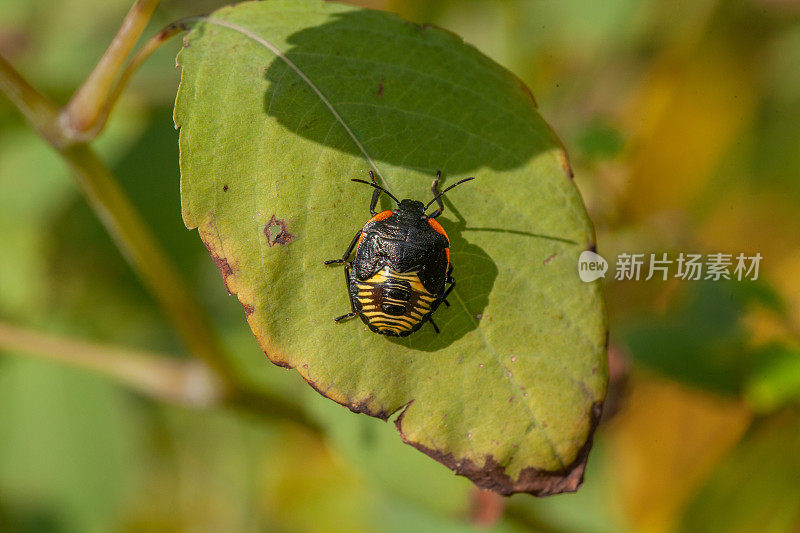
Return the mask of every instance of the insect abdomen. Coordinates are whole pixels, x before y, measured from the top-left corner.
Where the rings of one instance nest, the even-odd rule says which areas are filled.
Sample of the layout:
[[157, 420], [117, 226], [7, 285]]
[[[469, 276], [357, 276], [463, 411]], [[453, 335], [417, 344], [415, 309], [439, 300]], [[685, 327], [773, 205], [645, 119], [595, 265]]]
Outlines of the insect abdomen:
[[416, 272], [398, 273], [387, 266], [365, 281], [354, 280], [357, 291], [353, 292], [357, 310], [362, 319], [373, 331], [390, 336], [405, 336], [416, 330], [432, 310], [436, 297], [428, 292], [421, 283]]

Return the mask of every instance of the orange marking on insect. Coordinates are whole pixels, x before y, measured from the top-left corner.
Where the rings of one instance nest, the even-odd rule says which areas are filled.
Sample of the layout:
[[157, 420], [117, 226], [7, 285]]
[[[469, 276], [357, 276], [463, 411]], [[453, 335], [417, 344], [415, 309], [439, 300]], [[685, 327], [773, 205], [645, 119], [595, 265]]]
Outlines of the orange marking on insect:
[[450, 241], [448, 236], [443, 228], [439, 222], [434, 219], [428, 219], [429, 225], [438, 233], [445, 236], [448, 240], [448, 246], [450, 242]]
[[367, 223], [380, 221], [385, 219], [391, 216], [393, 212], [391, 210], [387, 210], [382, 212], [381, 212], [373, 216]]
[[447, 238], [448, 242], [448, 247], [445, 249], [448, 267], [449, 267], [450, 263], [450, 251], [449, 246], [450, 242], [449, 237], [439, 222], [434, 219], [428, 219], [429, 224], [434, 230]]

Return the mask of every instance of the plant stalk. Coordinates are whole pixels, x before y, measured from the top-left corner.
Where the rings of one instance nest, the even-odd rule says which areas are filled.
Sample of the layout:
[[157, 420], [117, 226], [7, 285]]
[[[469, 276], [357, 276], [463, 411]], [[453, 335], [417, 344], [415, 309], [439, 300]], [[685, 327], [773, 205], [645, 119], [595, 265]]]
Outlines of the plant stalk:
[[78, 183], [93, 209], [124, 255], [175, 327], [190, 352], [208, 364], [229, 385], [236, 382], [235, 373], [201, 306], [186, 285], [167, 255], [110, 172], [88, 145], [71, 141], [59, 126], [57, 107], [28, 83], [5, 59], [0, 56], [0, 89], [28, 121], [68, 162]]
[[95, 117], [90, 129], [81, 135], [85, 138], [94, 138], [102, 131], [114, 106], [122, 93], [127, 86], [132, 76], [143, 62], [159, 47], [172, 37], [187, 30], [190, 23], [204, 17], [191, 17], [170, 24], [161, 30], [143, 45], [127, 65], [121, 74], [118, 81], [110, 91]]
[[0, 90], [10, 101], [36, 131], [52, 145], [58, 147], [66, 142], [58, 126], [58, 110], [56, 105], [35, 89], [20, 75], [4, 57], [0, 54]]
[[116, 180], [90, 147], [84, 144], [71, 144], [59, 151], [68, 162], [78, 183], [91, 206], [141, 280], [157, 301], [180, 335], [190, 352], [202, 360], [218, 373], [226, 384], [236, 383], [236, 377], [203, 309], [183, 280], [155, 237], [150, 231]]
[[223, 389], [215, 374], [209, 371], [206, 365], [193, 359], [180, 361], [165, 354], [158, 354], [141, 350], [128, 349], [48, 335], [41, 332], [0, 323], [0, 348], [11, 351], [25, 353], [39, 358], [98, 373], [148, 396], [172, 403], [194, 406], [208, 406], [219, 402], [222, 397]]
[[36, 331], [7, 324], [0, 322], [0, 349], [28, 354], [42, 359], [93, 372], [111, 379], [148, 397], [169, 403], [192, 408], [207, 408], [221, 405], [269, 419], [295, 422], [316, 433], [322, 432], [319, 424], [309, 418], [298, 406], [283, 399], [245, 388], [228, 390], [213, 371], [204, 363], [193, 359], [183, 360], [164, 354], [100, 344], [46, 334]]
[[86, 143], [101, 131], [114, 104], [135, 70], [160, 44], [186, 28], [190, 19], [170, 25], [148, 41], [113, 84], [126, 58], [160, 0], [138, 0], [131, 9], [118, 33], [93, 72], [61, 112], [55, 104], [32, 87], [4, 58], [0, 55], [0, 89], [40, 135], [52, 145], [68, 163], [84, 195], [120, 250], [176, 329], [190, 352], [200, 360], [191, 366], [174, 361], [162, 361], [127, 351], [121, 352], [86, 344], [50, 338], [16, 328], [0, 327], [0, 346], [36, 354], [103, 373], [152, 396], [170, 401], [186, 401], [192, 394], [175, 392], [175, 382], [187, 383], [201, 374], [207, 386], [204, 398], [210, 401], [217, 397], [225, 405], [270, 417], [288, 418], [317, 432], [321, 429], [299, 407], [247, 385], [234, 369], [200, 304], [109, 170]]
[[139, 37], [149, 21], [160, 0], [137, 0], [126, 15], [120, 28], [95, 68], [75, 93], [63, 111], [61, 124], [67, 136], [74, 139], [87, 141], [96, 136], [98, 129], [96, 125], [113, 84]]

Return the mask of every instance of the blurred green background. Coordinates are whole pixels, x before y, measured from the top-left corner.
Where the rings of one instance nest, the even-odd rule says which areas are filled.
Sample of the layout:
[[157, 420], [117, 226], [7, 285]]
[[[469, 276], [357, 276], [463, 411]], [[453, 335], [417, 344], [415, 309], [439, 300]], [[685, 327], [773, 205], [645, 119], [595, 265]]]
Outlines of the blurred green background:
[[[198, 236], [182, 227], [179, 207], [177, 137], [170, 117], [179, 75], [174, 66], [179, 40], [166, 44], [143, 66], [95, 145], [212, 315], [228, 349], [257, 384], [299, 405], [323, 426], [322, 436], [290, 422], [277, 422], [223, 408], [190, 409], [149, 400], [98, 375], [7, 351], [0, 352], [0, 531], [467, 531], [482, 527], [504, 531], [799, 531], [800, 523], [800, 2], [793, 0], [560, 0], [376, 0], [353, 2], [450, 29], [519, 76], [533, 89], [542, 113], [568, 147], [579, 186], [597, 230], [599, 252], [613, 261], [618, 253], [761, 253], [763, 258], [757, 282], [614, 281], [609, 275], [604, 283], [610, 317], [611, 392], [581, 491], [540, 500], [523, 494], [500, 500], [484, 493], [400, 441], [392, 425], [352, 413], [315, 394], [296, 374], [269, 364], [248, 330], [241, 307], [226, 291]], [[187, 357], [181, 343], [91, 211], [58, 156], [28, 128], [7, 101], [0, 97], [0, 322], [60, 336]], [[0, 52], [41, 90], [63, 104], [93, 67], [130, 6], [130, 0], [1, 0], [0, 5]], [[145, 35], [176, 19], [219, 7], [214, 1], [164, 0]]]

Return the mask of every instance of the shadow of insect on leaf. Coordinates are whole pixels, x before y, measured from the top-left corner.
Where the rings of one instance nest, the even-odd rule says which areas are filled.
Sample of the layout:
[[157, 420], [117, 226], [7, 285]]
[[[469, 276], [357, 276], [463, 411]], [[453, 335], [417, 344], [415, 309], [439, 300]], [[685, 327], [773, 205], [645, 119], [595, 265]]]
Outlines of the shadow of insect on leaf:
[[[425, 28], [384, 13], [365, 10], [338, 14], [325, 24], [296, 32], [287, 39], [290, 48], [283, 50], [285, 58], [272, 58], [264, 75], [269, 84], [263, 102], [264, 114], [274, 118], [284, 127], [323, 146], [358, 156], [368, 153], [372, 160], [403, 167], [436, 171], [446, 156], [448, 175], [467, 174], [483, 167], [498, 169], [518, 168], [540, 153], [558, 149], [559, 143], [543, 121], [523, 84], [511, 74], [454, 35], [437, 28]], [[469, 75], [453, 69], [452, 64], [465, 62], [473, 64]], [[415, 64], [411, 66], [407, 63], [408, 50], [415, 47]], [[395, 46], [375, 45], [388, 38], [398, 42]], [[337, 124], [334, 109], [352, 133]], [[291, 62], [302, 75], [286, 62]]]
[[443, 303], [433, 315], [434, 319], [441, 330], [440, 334], [435, 334], [432, 327], [426, 326], [414, 335], [406, 338], [390, 338], [391, 342], [403, 345], [409, 348], [424, 351], [434, 351], [444, 348], [467, 333], [478, 327], [498, 273], [497, 265], [481, 247], [471, 243], [463, 236], [464, 232], [472, 231], [502, 233], [523, 237], [549, 240], [555, 242], [569, 244], [578, 244], [574, 241], [559, 237], [511, 229], [495, 228], [468, 228], [466, 219], [455, 206], [452, 200], [445, 198], [446, 209], [445, 213], [452, 213], [456, 219], [455, 223], [443, 215], [439, 220], [450, 238], [454, 270], [457, 286], [448, 298], [452, 306], [449, 310]]
[[[330, 149], [390, 165], [433, 172], [446, 163], [448, 175], [466, 174], [481, 168], [504, 169], [519, 168], [538, 154], [560, 149], [560, 143], [536, 111], [535, 104], [517, 78], [454, 35], [435, 28], [425, 28], [379, 12], [364, 10], [337, 14], [322, 25], [297, 31], [285, 40], [291, 47], [277, 53], [266, 69], [265, 77], [269, 84], [263, 98], [264, 113], [294, 133]], [[448, 299], [451, 308], [441, 305], [433, 315], [442, 332], [438, 336], [428, 324], [409, 337], [387, 339], [414, 350], [431, 351], [442, 349], [478, 327], [499, 270], [496, 264], [482, 248], [467, 241], [462, 234], [468, 229], [465, 219], [454, 210], [439, 219], [450, 238], [456, 288]], [[501, 231], [525, 237], [561, 239], [502, 228], [475, 228], [475, 231]], [[468, 76], [452, 68], [453, 63], [469, 62], [473, 71]], [[406, 47], [417, 47], [415, 66], [408, 66]], [[390, 37], [400, 43], [396, 46], [376, 46], [376, 41]], [[420, 87], [420, 78], [426, 79], [424, 92], [411, 90]], [[459, 221], [447, 218], [455, 213]]]

